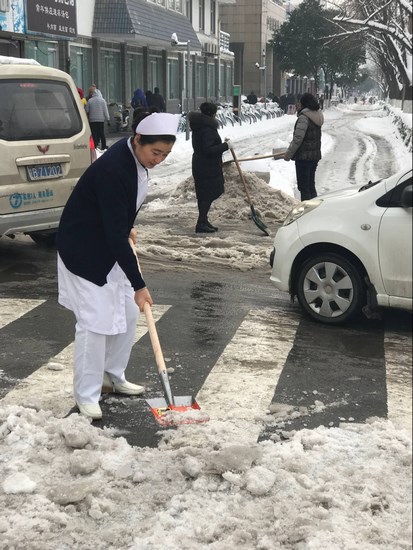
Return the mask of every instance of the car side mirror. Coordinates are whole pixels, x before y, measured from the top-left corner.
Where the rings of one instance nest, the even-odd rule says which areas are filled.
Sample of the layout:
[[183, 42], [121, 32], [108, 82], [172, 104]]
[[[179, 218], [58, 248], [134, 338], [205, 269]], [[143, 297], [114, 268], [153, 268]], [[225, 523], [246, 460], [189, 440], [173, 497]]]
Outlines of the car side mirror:
[[409, 208], [413, 207], [413, 185], [411, 184], [405, 187], [401, 193], [400, 200], [400, 206], [404, 208]]

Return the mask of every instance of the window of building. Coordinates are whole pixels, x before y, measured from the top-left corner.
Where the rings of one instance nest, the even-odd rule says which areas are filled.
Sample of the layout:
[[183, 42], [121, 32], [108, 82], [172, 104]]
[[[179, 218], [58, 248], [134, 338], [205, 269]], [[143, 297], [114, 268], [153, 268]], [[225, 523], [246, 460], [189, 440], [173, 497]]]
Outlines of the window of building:
[[205, 0], [199, 0], [199, 30], [205, 30]]
[[182, 0], [168, 0], [168, 8], [171, 10], [176, 11], [180, 13], [182, 13]]
[[233, 94], [233, 66], [229, 64], [226, 68], [226, 94], [227, 98], [231, 98]]
[[120, 102], [122, 99], [121, 84], [121, 61], [120, 52], [116, 50], [102, 48], [101, 55], [102, 81], [97, 83], [98, 87], [101, 91], [108, 104], [115, 102]]
[[220, 75], [219, 94], [220, 96], [224, 97], [227, 95], [226, 92], [226, 75], [227, 77], [226, 69], [226, 65], [222, 62], [220, 65]]
[[196, 66], [196, 89], [195, 91], [196, 97], [205, 97], [205, 84], [206, 80], [205, 69], [205, 64], [203, 63], [197, 63]]
[[129, 69], [130, 81], [128, 87], [128, 99], [130, 100], [133, 96], [134, 93], [137, 88], [143, 89], [143, 55], [138, 53], [129, 53], [127, 58], [128, 62]]
[[153, 91], [156, 86], [161, 90], [164, 90], [164, 85], [162, 67], [162, 61], [161, 57], [150, 55], [149, 60], [148, 90]]
[[193, 4], [192, 0], [187, 0], [186, 3], [186, 16], [192, 23], [193, 19]]
[[212, 0], [211, 1], [211, 23], [210, 21], [211, 27], [211, 34], [216, 34], [216, 22], [217, 16], [216, 1]]
[[166, 0], [147, 0], [150, 2], [161, 6], [164, 7], [166, 6]]
[[168, 86], [167, 95], [168, 99], [180, 99], [179, 80], [179, 63], [178, 59], [168, 59]]
[[208, 64], [207, 71], [207, 95], [209, 99], [213, 98], [215, 97], [216, 89], [215, 67], [215, 65], [213, 64]]
[[82, 88], [86, 94], [89, 87], [92, 83], [93, 74], [92, 69], [92, 49], [89, 47], [81, 46], [70, 44], [69, 50], [70, 60], [70, 74], [78, 87]]
[[54, 68], [58, 68], [58, 58], [57, 49], [58, 45], [57, 42], [51, 42], [40, 41], [25, 41], [25, 56], [36, 60], [42, 65]]

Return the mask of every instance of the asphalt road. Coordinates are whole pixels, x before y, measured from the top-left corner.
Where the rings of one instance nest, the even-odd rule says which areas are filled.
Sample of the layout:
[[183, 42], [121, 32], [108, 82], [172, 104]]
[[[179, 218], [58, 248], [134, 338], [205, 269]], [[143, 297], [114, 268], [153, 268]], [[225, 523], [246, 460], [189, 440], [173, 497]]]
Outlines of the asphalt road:
[[[411, 370], [411, 316], [403, 311], [384, 312], [382, 321], [363, 320], [348, 328], [324, 327], [304, 318], [297, 305], [290, 303], [288, 297], [275, 291], [269, 281], [269, 270], [246, 273], [215, 269], [206, 275], [203, 269], [177, 272], [158, 270], [156, 264], [147, 263], [145, 270], [156, 304], [155, 313], [159, 335], [168, 367], [173, 369], [171, 384], [175, 395], [197, 395], [203, 409], [206, 402], [208, 414], [217, 418], [238, 413], [243, 419], [262, 414], [265, 418], [259, 439], [283, 437], [284, 431], [325, 425], [336, 426], [342, 421], [363, 422], [372, 415], [406, 421], [410, 416]], [[7, 403], [49, 408], [55, 415], [62, 416], [75, 412], [71, 395], [71, 351], [74, 334], [73, 315], [57, 304], [57, 286], [55, 272], [55, 251], [40, 248], [27, 237], [19, 237], [14, 240], [0, 239], [0, 397]], [[133, 445], [154, 447], [160, 439], [159, 427], [154, 420], [144, 398], [123, 398], [105, 394], [102, 405], [104, 419], [95, 426], [113, 428]], [[128, 369], [128, 379], [146, 385], [148, 398], [162, 395], [148, 334], [144, 330], [137, 338]]]

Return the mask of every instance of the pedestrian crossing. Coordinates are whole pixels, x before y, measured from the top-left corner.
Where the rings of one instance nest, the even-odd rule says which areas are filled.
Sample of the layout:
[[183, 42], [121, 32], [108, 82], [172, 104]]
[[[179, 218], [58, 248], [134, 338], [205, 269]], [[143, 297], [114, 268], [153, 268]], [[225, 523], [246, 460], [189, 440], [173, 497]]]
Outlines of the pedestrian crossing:
[[[197, 400], [212, 419], [218, 421], [230, 421], [233, 427], [252, 441], [256, 441], [260, 434], [260, 421], [251, 423], [251, 419], [259, 420], [265, 417], [271, 404], [277, 403], [277, 387], [281, 376], [288, 378], [285, 370], [294, 345], [302, 318], [298, 312], [284, 308], [259, 307], [248, 310], [216, 361], [212, 364], [201, 386], [195, 391]], [[3, 398], [0, 403], [26, 406], [48, 410], [57, 417], [65, 417], [74, 407], [72, 388], [72, 368], [74, 343], [70, 342], [67, 346], [26, 377], [15, 384]], [[388, 418], [407, 427], [411, 427], [411, 335], [384, 330], [384, 352], [386, 391], [384, 396], [377, 394], [377, 400], [387, 399]], [[0, 299], [0, 330], [40, 307], [45, 300]], [[170, 305], [156, 305], [152, 310], [157, 324], [173, 312]], [[141, 314], [134, 342], [138, 344], [148, 334], [145, 319]], [[0, 386], [2, 367], [0, 362]], [[318, 392], [310, 386], [309, 391]], [[343, 379], [347, 376], [343, 368]], [[304, 341], [303, 346], [312, 344]], [[37, 323], [35, 315], [32, 322]]]

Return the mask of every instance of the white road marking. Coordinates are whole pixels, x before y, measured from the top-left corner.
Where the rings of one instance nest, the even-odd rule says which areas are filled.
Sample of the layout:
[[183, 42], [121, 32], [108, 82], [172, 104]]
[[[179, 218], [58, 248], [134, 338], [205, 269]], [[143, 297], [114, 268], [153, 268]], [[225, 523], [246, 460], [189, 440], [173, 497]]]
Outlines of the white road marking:
[[[38, 409], [49, 410], [57, 417], [65, 417], [74, 405], [72, 386], [72, 372], [74, 341], [57, 355], [22, 381], [2, 399], [0, 403], [34, 407]], [[138, 322], [135, 339], [136, 344], [147, 332], [145, 316], [141, 314]], [[172, 307], [168, 305], [153, 306], [153, 315], [156, 322]]]
[[[243, 437], [249, 432], [251, 442], [256, 442], [261, 430], [260, 420], [269, 408], [278, 380], [294, 342], [299, 318], [290, 312], [286, 313], [270, 309], [250, 310], [238, 330], [211, 371], [197, 397], [202, 410], [215, 420], [228, 422], [232, 425], [231, 429], [242, 431]], [[252, 422], [255, 418], [259, 422]]]
[[34, 309], [46, 301], [44, 300], [12, 299], [0, 298], [0, 329], [21, 317], [31, 310]]
[[412, 336], [408, 335], [386, 332], [384, 342], [386, 371], [388, 418], [396, 424], [400, 424], [410, 430], [412, 430]]

